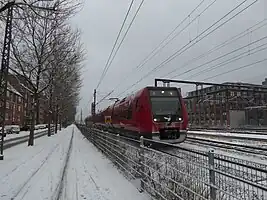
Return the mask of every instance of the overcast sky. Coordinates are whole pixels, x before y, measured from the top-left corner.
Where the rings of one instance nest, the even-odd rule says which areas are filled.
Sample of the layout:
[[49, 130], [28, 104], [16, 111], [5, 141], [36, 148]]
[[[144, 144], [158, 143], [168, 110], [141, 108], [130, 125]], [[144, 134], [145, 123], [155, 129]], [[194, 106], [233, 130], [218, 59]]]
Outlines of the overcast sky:
[[[267, 0], [259, 0], [253, 5], [221, 27], [194, 45], [191, 44], [196, 42], [195, 38], [211, 25], [221, 18], [244, 0], [218, 0], [207, 9], [204, 13], [199, 16], [200, 13], [208, 7], [214, 0], [205, 0], [197, 10], [192, 15], [188, 16], [189, 14], [202, 0], [145, 0], [141, 9], [118, 53], [110, 67], [97, 92], [97, 99], [99, 100], [114, 89], [115, 90], [110, 97], [116, 97], [130, 86], [139, 80], [171, 55], [186, 45], [192, 45], [192, 46], [168, 63], [152, 73], [119, 97], [123, 97], [131, 92], [146, 86], [154, 84], [154, 78], [163, 76], [175, 69], [176, 71], [164, 77], [169, 78], [179, 75], [176, 79], [195, 80], [201, 81], [205, 79], [210, 82], [241, 81], [256, 83], [261, 83], [267, 75], [267, 61], [261, 62], [252, 66], [212, 78], [208, 78], [227, 71], [247, 65], [267, 58], [266, 50], [262, 50], [266, 47], [267, 39], [261, 37], [267, 36], [267, 20], [258, 25], [260, 28], [252, 32], [248, 30], [246, 35], [239, 39], [203, 58], [185, 65], [189, 61], [202, 54], [233, 36], [246, 30], [253, 25], [263, 20], [267, 17]], [[87, 55], [82, 75], [83, 81], [83, 87], [80, 94], [81, 98], [78, 112], [82, 108], [84, 117], [89, 114], [92, 95], [95, 88], [99, 80], [128, 8], [130, 4], [130, 0], [86, 0], [81, 12], [72, 20], [73, 26], [79, 28], [82, 32], [82, 41], [87, 51]], [[185, 22], [179, 27], [175, 33], [177, 33], [187, 26], [189, 26], [147, 63], [137, 70], [136, 68], [147, 55], [186, 17]], [[262, 40], [240, 50], [209, 63], [187, 73], [181, 75], [180, 74], [225, 54], [260, 39]], [[255, 1], [253, 0], [247, 0], [240, 8], [207, 31], [201, 37]], [[243, 58], [214, 69], [205, 73], [201, 71], [219, 64], [232, 58], [237, 58], [241, 53], [244, 57]], [[136, 0], [126, 23], [125, 31], [131, 20], [141, 0]], [[182, 85], [172, 85], [182, 88], [184, 96], [188, 90], [192, 90], [193, 87]], [[101, 109], [113, 102], [107, 100], [99, 104], [97, 109]], [[199, 75], [195, 76], [198, 72], [202, 72]], [[260, 49], [258, 53], [252, 53]]]

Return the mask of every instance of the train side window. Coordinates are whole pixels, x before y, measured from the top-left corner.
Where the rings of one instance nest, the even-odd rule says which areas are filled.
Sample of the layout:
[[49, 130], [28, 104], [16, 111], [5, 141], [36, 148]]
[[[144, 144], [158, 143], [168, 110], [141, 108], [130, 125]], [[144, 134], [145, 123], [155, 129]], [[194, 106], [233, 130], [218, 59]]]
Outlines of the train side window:
[[132, 118], [132, 110], [133, 104], [131, 102], [128, 108], [128, 114], [127, 118], [130, 119]]
[[138, 112], [140, 110], [139, 99], [137, 99], [136, 103], [135, 107], [136, 105], [136, 111]]

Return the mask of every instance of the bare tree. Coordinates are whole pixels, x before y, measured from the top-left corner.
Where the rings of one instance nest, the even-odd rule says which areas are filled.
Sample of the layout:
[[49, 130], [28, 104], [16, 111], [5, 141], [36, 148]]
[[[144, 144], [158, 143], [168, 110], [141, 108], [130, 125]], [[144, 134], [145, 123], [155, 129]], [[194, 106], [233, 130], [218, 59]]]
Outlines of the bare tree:
[[[77, 102], [73, 105], [77, 105], [78, 99], [77, 98], [81, 84], [80, 75], [81, 62], [83, 61], [84, 56], [84, 52], [81, 44], [80, 43], [80, 35], [79, 30], [73, 31], [69, 25], [66, 25], [60, 29], [56, 31], [55, 38], [52, 42], [56, 43], [51, 45], [56, 47], [56, 51], [54, 51], [55, 55], [51, 56], [50, 64], [52, 67], [45, 74], [44, 80], [46, 80], [45, 86], [50, 83], [49, 89], [45, 91], [48, 98], [49, 96], [48, 131], [48, 136], [51, 136], [51, 132], [50, 125], [54, 115], [54, 123], [57, 124], [63, 111], [68, 113], [68, 109], [73, 109], [65, 106], [68, 104], [72, 104], [72, 102]], [[57, 125], [56, 128], [57, 133]]]
[[[58, 50], [56, 42], [58, 35], [55, 38], [55, 30], [65, 27], [66, 20], [73, 14], [74, 14], [78, 4], [74, 4], [68, 0], [58, 0], [55, 5], [56, 13], [51, 13], [51, 11], [43, 10], [35, 10], [31, 8], [27, 8], [19, 10], [15, 13], [20, 20], [14, 21], [13, 30], [14, 34], [12, 45], [12, 55], [13, 67], [12, 71], [23, 77], [28, 84], [32, 92], [33, 100], [33, 107], [31, 114], [31, 125], [28, 145], [34, 145], [34, 125], [39, 123], [39, 99], [49, 87], [52, 83], [53, 78], [50, 78], [48, 82], [44, 79], [46, 73], [51, 71], [52, 68], [58, 67], [51, 65], [51, 61], [59, 58], [55, 56]], [[49, 2], [39, 2], [40, 6], [45, 7], [49, 7], [51, 3]], [[67, 44], [65, 42], [65, 49]], [[57, 23], [54, 23], [55, 19]]]

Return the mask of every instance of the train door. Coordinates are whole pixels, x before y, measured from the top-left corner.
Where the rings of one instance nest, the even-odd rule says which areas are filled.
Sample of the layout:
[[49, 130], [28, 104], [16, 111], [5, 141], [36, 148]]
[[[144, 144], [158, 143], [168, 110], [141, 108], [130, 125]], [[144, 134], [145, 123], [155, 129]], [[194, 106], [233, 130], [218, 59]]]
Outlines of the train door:
[[136, 120], [138, 127], [139, 132], [142, 133], [145, 131], [145, 127], [147, 126], [147, 117], [146, 108], [144, 104], [143, 105], [142, 101], [143, 103], [142, 96], [138, 98], [136, 104], [136, 108], [137, 118]]

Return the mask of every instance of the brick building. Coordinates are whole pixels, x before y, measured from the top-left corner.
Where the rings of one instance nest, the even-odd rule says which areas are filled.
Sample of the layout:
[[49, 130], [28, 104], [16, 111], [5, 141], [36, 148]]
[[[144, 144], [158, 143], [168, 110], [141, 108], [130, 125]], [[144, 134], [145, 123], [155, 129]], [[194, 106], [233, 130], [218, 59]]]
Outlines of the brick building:
[[260, 116], [255, 117], [255, 114], [248, 114], [248, 110], [252, 107], [256, 107], [261, 108], [261, 106], [266, 106], [267, 100], [267, 88], [262, 85], [257, 85], [246, 83], [232, 83], [228, 82], [223, 84], [228, 84], [231, 86], [215, 86], [203, 88], [199, 90], [195, 91], [189, 92], [187, 97], [185, 99], [189, 116], [190, 123], [192, 127], [210, 127], [223, 128], [228, 127], [237, 128], [251, 123], [252, 118], [256, 118], [258, 123], [254, 123], [260, 125], [267, 124], [267, 117], [263, 114]]
[[[23, 119], [22, 124], [25, 125], [30, 124], [31, 116], [31, 112], [33, 108], [33, 102], [32, 87], [26, 79], [22, 76], [11, 74], [9, 74], [8, 80], [16, 90], [20, 93], [24, 100], [23, 105]], [[41, 97], [39, 105], [40, 106], [39, 121], [40, 124], [43, 124], [47, 122], [46, 112], [47, 108], [47, 102], [44, 97]]]
[[5, 124], [8, 125], [13, 125], [11, 124], [18, 125], [23, 125], [24, 119], [24, 99], [22, 95], [9, 83], [8, 82], [7, 94], [6, 109]]

